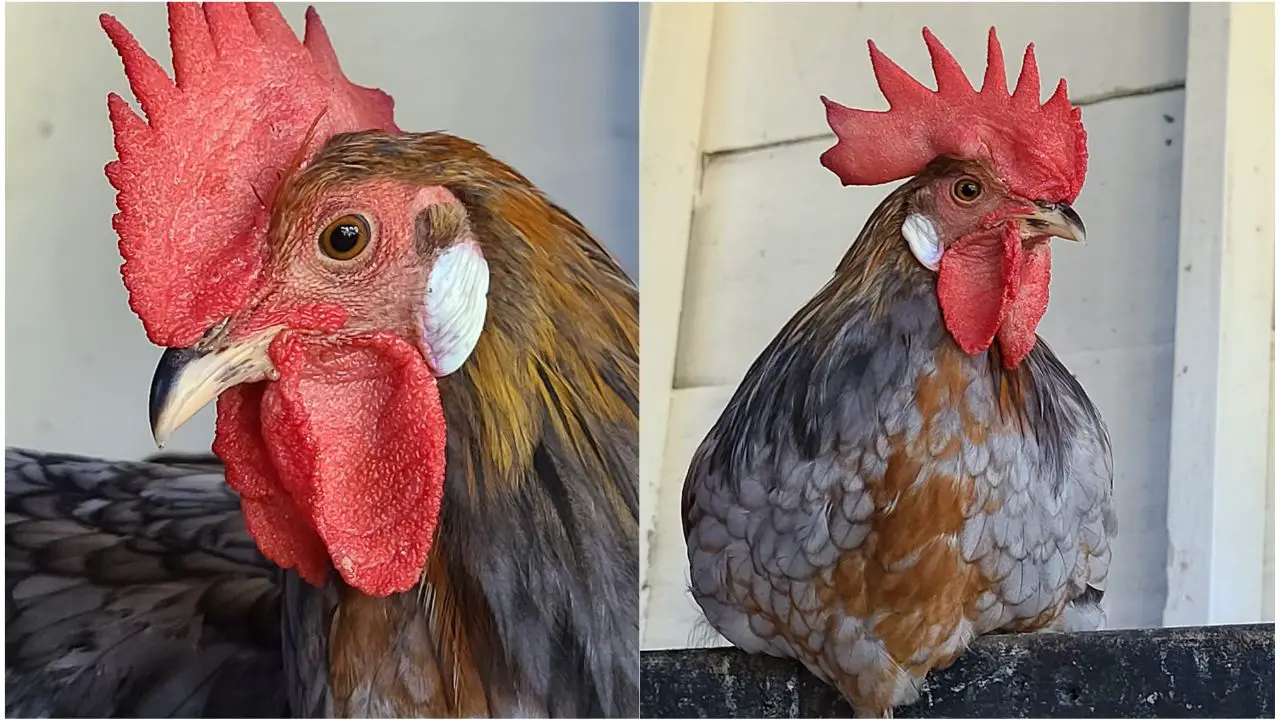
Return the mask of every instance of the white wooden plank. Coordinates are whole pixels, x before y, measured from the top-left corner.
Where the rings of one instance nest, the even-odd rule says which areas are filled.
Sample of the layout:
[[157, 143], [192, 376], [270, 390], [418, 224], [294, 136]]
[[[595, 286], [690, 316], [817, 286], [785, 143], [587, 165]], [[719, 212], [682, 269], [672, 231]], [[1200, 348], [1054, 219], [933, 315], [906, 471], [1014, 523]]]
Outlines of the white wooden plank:
[[714, 6], [703, 3], [653, 5], [647, 20], [641, 99], [640, 218], [641, 256], [640, 404], [641, 562], [641, 623], [647, 614], [649, 541], [656, 528], [656, 508], [674, 367], [690, 222], [701, 169], [700, 141]]
[[1168, 565], [1169, 591], [1164, 616], [1166, 625], [1250, 622], [1262, 619], [1264, 552], [1257, 539], [1265, 534], [1268, 457], [1266, 378], [1272, 373], [1269, 342], [1274, 302], [1274, 7], [1269, 4], [1196, 4], [1191, 7], [1187, 92], [1186, 147], [1183, 166], [1181, 226], [1168, 521], [1170, 544]]
[[1273, 327], [1271, 333], [1271, 361], [1272, 373], [1269, 384], [1268, 441], [1267, 457], [1271, 459], [1268, 469], [1266, 483], [1266, 521], [1263, 539], [1264, 562], [1263, 575], [1262, 622], [1275, 622], [1275, 553], [1276, 539], [1275, 516], [1275, 374], [1275, 336], [1273, 315]]
[[1060, 354], [1062, 361], [1075, 374], [1104, 417], [1113, 442], [1113, 501], [1119, 528], [1113, 547], [1113, 558], [1104, 600], [1110, 628], [1161, 627], [1167, 579], [1163, 567], [1168, 551], [1166, 516], [1168, 497], [1169, 422], [1171, 405], [1170, 378], [1173, 367], [1173, 344], [1164, 343], [1156, 345], [1133, 346]]
[[1034, 40], [1047, 94], [1060, 77], [1068, 77], [1073, 100], [1180, 82], [1186, 75], [1187, 4], [1143, 3], [940, 3], [739, 3], [722, 5], [718, 14], [708, 98], [708, 121], [704, 147], [711, 152], [777, 142], [828, 133], [819, 95], [825, 94], [847, 105], [875, 109], [886, 107], [871, 74], [866, 45], [868, 37], [912, 74], [932, 82], [929, 60], [919, 31], [926, 24], [948, 45], [975, 82], [980, 82], [985, 62], [986, 30], [996, 25], [1006, 52], [1008, 71], [1016, 76], [1023, 47]]
[[728, 643], [711, 628], [688, 592], [689, 576], [685, 542], [680, 510], [684, 478], [691, 456], [717, 418], [734, 391], [734, 386], [676, 390], [672, 395], [666, 450], [662, 472], [657, 531], [651, 556], [649, 612], [642, 636], [642, 649], [658, 649], [723, 646]]
[[[714, 158], [707, 169], [691, 246], [676, 379], [677, 388], [735, 383], [789, 317], [823, 285], [875, 206], [889, 191], [889, 187], [845, 188], [816, 161], [826, 144], [825, 140]], [[1040, 332], [1061, 353], [1173, 342], [1183, 93], [1169, 92], [1108, 101], [1084, 108], [1084, 121], [1090, 137], [1091, 165], [1084, 191], [1075, 205], [1089, 229], [1089, 243], [1083, 247], [1062, 243], [1055, 247], [1052, 300]]]

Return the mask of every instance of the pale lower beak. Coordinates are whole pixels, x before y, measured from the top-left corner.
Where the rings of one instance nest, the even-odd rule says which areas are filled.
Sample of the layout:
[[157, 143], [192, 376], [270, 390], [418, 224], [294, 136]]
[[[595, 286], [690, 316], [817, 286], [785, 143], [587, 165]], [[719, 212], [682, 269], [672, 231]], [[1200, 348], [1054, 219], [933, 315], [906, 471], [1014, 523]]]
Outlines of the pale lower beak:
[[169, 348], [162, 354], [151, 383], [149, 406], [151, 428], [156, 445], [161, 448], [172, 433], [225, 390], [238, 384], [276, 378], [277, 374], [267, 354], [267, 347], [281, 328], [271, 328], [234, 342], [211, 342], [206, 347], [204, 341], [191, 348]]
[[1071, 206], [1065, 203], [1045, 203], [1037, 202], [1037, 211], [1018, 217], [1023, 227], [1023, 233], [1028, 237], [1057, 237], [1071, 241], [1083, 243], [1086, 239], [1086, 231], [1081, 219]]

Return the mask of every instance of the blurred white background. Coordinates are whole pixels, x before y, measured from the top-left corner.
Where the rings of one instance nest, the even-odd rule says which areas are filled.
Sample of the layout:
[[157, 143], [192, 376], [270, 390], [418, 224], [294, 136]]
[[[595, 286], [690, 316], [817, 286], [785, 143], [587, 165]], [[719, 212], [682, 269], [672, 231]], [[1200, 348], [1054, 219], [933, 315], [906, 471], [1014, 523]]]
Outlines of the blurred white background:
[[[147, 342], [139, 321], [128, 308], [111, 221], [115, 197], [103, 174], [103, 165], [114, 158], [105, 95], [113, 90], [132, 100], [121, 64], [98, 21], [99, 12], [113, 13], [166, 68], [171, 68], [163, 4], [58, 4], [6, 4], [6, 444], [111, 458], [139, 458], [154, 451], [147, 422], [147, 393], [160, 350]], [[395, 97], [397, 124], [409, 131], [444, 130], [477, 142], [530, 178], [609, 246], [634, 278], [637, 266], [638, 16], [636, 4], [324, 4], [317, 6], [346, 73], [354, 82], [383, 89]], [[207, 451], [212, 439], [213, 409], [207, 408], [172, 438], [166, 450]], [[281, 5], [294, 30], [301, 34], [305, 4]]]

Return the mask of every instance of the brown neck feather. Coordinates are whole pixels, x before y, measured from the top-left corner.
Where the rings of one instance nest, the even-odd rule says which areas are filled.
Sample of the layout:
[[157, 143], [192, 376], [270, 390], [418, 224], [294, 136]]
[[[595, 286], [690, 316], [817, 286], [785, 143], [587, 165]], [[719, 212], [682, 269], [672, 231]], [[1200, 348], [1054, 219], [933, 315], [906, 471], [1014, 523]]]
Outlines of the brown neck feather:
[[[449, 431], [446, 493], [436, 542], [412, 614], [404, 604], [409, 593], [377, 602], [348, 593], [331, 627], [332, 652], [351, 652], [354, 659], [371, 658], [386, 643], [411, 643], [420, 670], [454, 677], [453, 690], [435, 704], [421, 705], [372, 664], [363, 673], [404, 714], [466, 714], [481, 706], [500, 713], [517, 691], [534, 712], [574, 716], [634, 713], [633, 669], [636, 651], [638, 554], [638, 297], [634, 286], [607, 251], [578, 221], [549, 201], [523, 177], [473, 143], [443, 134], [401, 135], [361, 133], [332, 138], [312, 164], [328, 163], [338, 182], [380, 176], [448, 188], [463, 205], [490, 268], [489, 308], [485, 327], [473, 354], [459, 371], [439, 381]], [[610, 608], [606, 618], [592, 607]], [[420, 637], [424, 613], [428, 635]]]
[[[943, 157], [930, 164], [925, 170], [896, 189], [883, 200], [870, 217], [856, 241], [846, 252], [836, 270], [833, 279], [818, 295], [828, 307], [847, 307], [856, 302], [874, 314], [882, 314], [889, 311], [894, 300], [904, 293], [918, 294], [926, 288], [936, 294], [936, 276], [915, 260], [901, 233], [901, 228], [911, 208], [914, 195], [935, 178], [953, 172], [955, 164], [968, 164], [965, 160]], [[1002, 364], [998, 338], [986, 352], [991, 377], [995, 386], [1002, 416], [1024, 421], [1029, 373], [1023, 366], [1009, 371]]]

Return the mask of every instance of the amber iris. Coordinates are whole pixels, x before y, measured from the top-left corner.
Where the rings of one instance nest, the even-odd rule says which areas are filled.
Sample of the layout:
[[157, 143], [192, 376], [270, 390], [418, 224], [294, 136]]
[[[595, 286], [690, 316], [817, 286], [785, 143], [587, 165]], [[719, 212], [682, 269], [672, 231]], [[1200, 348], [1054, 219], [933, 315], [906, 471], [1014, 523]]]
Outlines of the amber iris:
[[367, 221], [361, 215], [346, 215], [335, 220], [327, 226], [321, 234], [319, 240], [320, 249], [327, 257], [338, 260], [350, 260], [356, 257], [367, 247], [370, 237], [370, 229]]
[[957, 181], [953, 187], [953, 194], [957, 200], [966, 203], [971, 203], [977, 200], [982, 194], [982, 185], [976, 180], [968, 176]]

